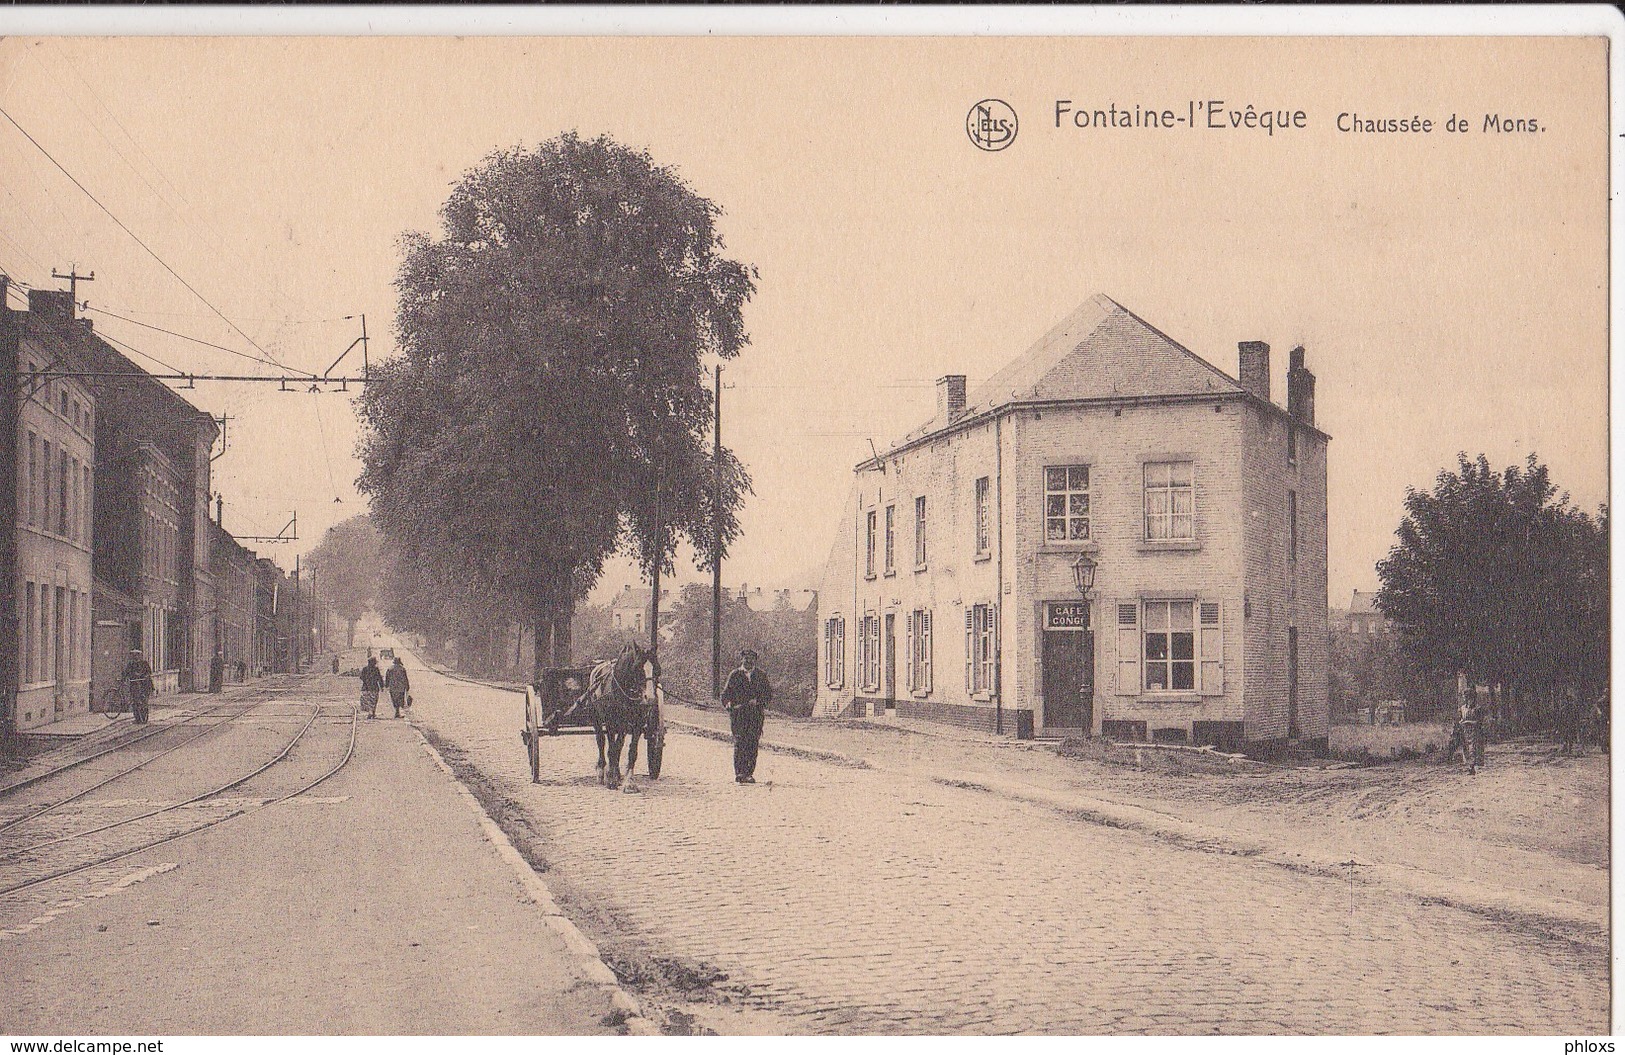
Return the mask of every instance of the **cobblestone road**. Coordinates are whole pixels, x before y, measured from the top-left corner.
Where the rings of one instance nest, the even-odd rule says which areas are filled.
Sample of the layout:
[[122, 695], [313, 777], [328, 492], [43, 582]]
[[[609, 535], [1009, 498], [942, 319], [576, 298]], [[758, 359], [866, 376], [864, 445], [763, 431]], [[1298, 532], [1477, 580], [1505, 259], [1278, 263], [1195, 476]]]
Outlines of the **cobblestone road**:
[[593, 782], [591, 739], [565, 738], [543, 742], [544, 783], [531, 786], [517, 734], [522, 706], [514, 695], [425, 674], [415, 676], [416, 720], [481, 772], [539, 834], [549, 879], [608, 952], [726, 973], [727, 1007], [694, 1002], [680, 1008], [719, 1029], [852, 1033], [1596, 1033], [1607, 1029], [1607, 964], [1599, 951], [1502, 927], [1482, 917], [1247, 860], [1188, 850], [927, 778], [765, 752], [754, 788], [733, 784], [727, 744], [676, 732], [669, 741], [663, 777], [636, 796], [605, 791]]

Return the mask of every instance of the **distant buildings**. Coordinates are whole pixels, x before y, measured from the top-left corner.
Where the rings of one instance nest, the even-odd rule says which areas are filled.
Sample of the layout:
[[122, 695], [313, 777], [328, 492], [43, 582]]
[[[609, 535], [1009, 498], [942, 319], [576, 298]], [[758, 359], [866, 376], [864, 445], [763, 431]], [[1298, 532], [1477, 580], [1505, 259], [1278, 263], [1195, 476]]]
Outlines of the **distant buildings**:
[[1347, 617], [1347, 632], [1356, 638], [1390, 634], [1394, 631], [1392, 622], [1383, 615], [1376, 605], [1377, 594], [1354, 589]]
[[[636, 587], [624, 585], [611, 601], [609, 607], [611, 626], [617, 630], [624, 630], [634, 635], [644, 633], [650, 614], [652, 591], [650, 587]], [[674, 617], [669, 590], [664, 587], [661, 591], [660, 625], [663, 638], [667, 634]]]
[[[1016, 736], [1074, 734], [1231, 747], [1260, 742], [1321, 741], [1327, 736], [1326, 434], [1315, 427], [1313, 379], [1300, 348], [1292, 351], [1286, 408], [1271, 402], [1268, 345], [1242, 343], [1238, 380], [1213, 367], [1114, 301], [1098, 295], [985, 384], [968, 392], [962, 375], [940, 380], [935, 418], [856, 467], [853, 489], [820, 590], [819, 715], [917, 716]], [[1077, 582], [1088, 561], [1094, 564], [1092, 589], [1084, 598]]]

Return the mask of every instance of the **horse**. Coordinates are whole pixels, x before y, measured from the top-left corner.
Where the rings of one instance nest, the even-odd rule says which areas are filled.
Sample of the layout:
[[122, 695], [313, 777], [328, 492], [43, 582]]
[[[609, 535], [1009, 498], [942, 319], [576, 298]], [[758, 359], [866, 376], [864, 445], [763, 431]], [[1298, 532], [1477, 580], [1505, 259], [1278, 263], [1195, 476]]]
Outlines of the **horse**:
[[622, 786], [620, 759], [623, 744], [627, 746], [626, 791], [636, 791], [631, 780], [637, 761], [639, 735], [647, 735], [653, 704], [645, 701], [645, 687], [659, 677], [660, 667], [654, 651], [629, 640], [615, 659], [598, 663], [592, 669], [587, 690], [583, 698], [593, 725], [598, 751], [597, 767], [601, 784], [612, 789]]
[[1587, 697], [1570, 690], [1559, 711], [1558, 719], [1561, 735], [1561, 751], [1562, 755], [1584, 754], [1588, 744], [1597, 743], [1606, 754], [1608, 749], [1607, 706], [1606, 694], [1599, 697]]

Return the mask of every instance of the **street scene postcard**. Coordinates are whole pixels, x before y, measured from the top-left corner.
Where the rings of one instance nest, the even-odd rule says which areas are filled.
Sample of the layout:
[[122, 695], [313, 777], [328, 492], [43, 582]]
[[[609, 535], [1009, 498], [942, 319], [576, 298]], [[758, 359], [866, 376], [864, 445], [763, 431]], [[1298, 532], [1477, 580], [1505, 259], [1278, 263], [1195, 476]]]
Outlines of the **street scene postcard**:
[[736, 18], [578, 12], [527, 32], [350, 21], [341, 36], [218, 11], [189, 35], [0, 16], [0, 626], [0, 1029], [12, 1052], [180, 1052], [190, 1039], [419, 1037], [812, 1036], [1532, 1037], [1551, 1055], [1612, 1052], [1609, 405], [1611, 65], [1618, 13], [1574, 8], [1356, 32], [1284, 17], [1234, 27], [1053, 12], [1005, 34], [988, 11]]

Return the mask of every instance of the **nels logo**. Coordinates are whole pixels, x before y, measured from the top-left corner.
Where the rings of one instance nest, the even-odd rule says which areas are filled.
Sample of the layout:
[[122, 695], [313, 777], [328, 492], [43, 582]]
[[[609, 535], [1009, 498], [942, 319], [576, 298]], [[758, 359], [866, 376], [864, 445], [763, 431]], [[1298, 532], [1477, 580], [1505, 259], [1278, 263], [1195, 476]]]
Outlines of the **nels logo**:
[[1010, 105], [999, 99], [985, 99], [973, 105], [966, 117], [966, 131], [973, 144], [983, 151], [1000, 151], [1011, 145], [1015, 140], [1019, 126], [1017, 115]]

